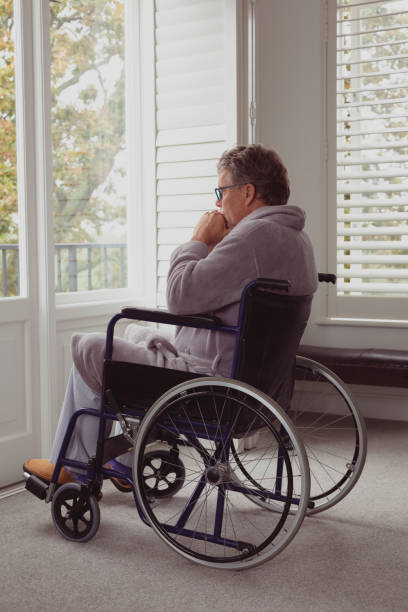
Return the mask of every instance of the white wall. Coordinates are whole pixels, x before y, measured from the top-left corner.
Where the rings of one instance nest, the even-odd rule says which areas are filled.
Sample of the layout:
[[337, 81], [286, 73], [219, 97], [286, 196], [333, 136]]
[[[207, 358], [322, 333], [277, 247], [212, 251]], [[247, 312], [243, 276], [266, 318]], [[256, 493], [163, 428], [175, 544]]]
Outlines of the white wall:
[[[278, 150], [287, 166], [291, 180], [292, 193], [290, 203], [300, 205], [307, 212], [307, 230], [314, 244], [319, 271], [336, 271], [327, 269], [327, 224], [326, 213], [327, 205], [325, 151], [325, 70], [323, 52], [320, 0], [257, 0], [256, 8], [257, 14], [258, 67], [257, 76], [257, 140]], [[325, 325], [317, 324], [316, 320], [325, 312], [318, 298], [315, 302], [314, 316], [305, 338], [307, 342], [321, 345], [394, 348], [408, 349], [408, 327], [382, 328], [377, 326]]]
[[[325, 106], [325, 84], [324, 18], [324, 3], [319, 0], [256, 0], [257, 39], [257, 140], [278, 150], [287, 166], [291, 182], [292, 193], [290, 203], [299, 205], [307, 211], [307, 230], [313, 242], [319, 271], [336, 272], [327, 268], [327, 198], [325, 152], [326, 135]], [[357, 325], [321, 324], [325, 314], [324, 290], [321, 289], [314, 303], [311, 320], [304, 337], [304, 343], [324, 346], [408, 349], [408, 327], [386, 327]], [[367, 411], [374, 416], [390, 415], [394, 418], [408, 418], [407, 402], [408, 394], [405, 390], [396, 391], [391, 399], [386, 389], [365, 389], [360, 387], [357, 392], [365, 402]], [[385, 397], [387, 401], [387, 411], [383, 409]], [[394, 408], [390, 408], [391, 400]]]
[[[280, 153], [290, 173], [292, 194], [290, 202], [301, 206], [307, 212], [307, 230], [313, 242], [319, 271], [336, 271], [327, 269], [327, 211], [325, 145], [325, 65], [322, 18], [324, 14], [320, 0], [256, 0], [257, 43], [257, 141], [275, 147]], [[325, 288], [322, 287], [315, 299], [310, 323], [304, 337], [304, 343], [326, 346], [359, 347], [408, 348], [408, 327], [402, 328], [321, 324], [325, 311]], [[391, 389], [359, 386], [352, 389], [363, 411], [367, 416], [408, 419], [408, 391], [401, 389]], [[58, 377], [59, 400], [62, 400], [65, 384], [71, 361], [70, 352], [71, 331], [90, 331], [103, 330], [105, 321], [84, 319], [79, 321], [59, 321], [57, 327], [58, 357], [61, 365]]]
[[[325, 116], [325, 77], [324, 46], [322, 42], [321, 0], [256, 0], [257, 36], [257, 141], [273, 146], [279, 151], [288, 168], [292, 190], [291, 202], [304, 208], [307, 213], [307, 230], [314, 244], [319, 271], [327, 271], [326, 219]], [[330, 346], [385, 347], [406, 349], [408, 345], [408, 329], [341, 326], [317, 323], [324, 312], [324, 290], [320, 290], [319, 295], [315, 300], [311, 320], [304, 338], [305, 343]], [[58, 385], [59, 402], [61, 403], [71, 362], [70, 339], [73, 331], [104, 331], [107, 317], [97, 317], [92, 320], [86, 317], [78, 320], [65, 319], [57, 321]], [[354, 391], [366, 415], [378, 417], [405, 418], [408, 393], [403, 390], [390, 390], [378, 388], [356, 387]], [[60, 405], [55, 412], [55, 427]], [[386, 415], [383, 409], [386, 401]]]

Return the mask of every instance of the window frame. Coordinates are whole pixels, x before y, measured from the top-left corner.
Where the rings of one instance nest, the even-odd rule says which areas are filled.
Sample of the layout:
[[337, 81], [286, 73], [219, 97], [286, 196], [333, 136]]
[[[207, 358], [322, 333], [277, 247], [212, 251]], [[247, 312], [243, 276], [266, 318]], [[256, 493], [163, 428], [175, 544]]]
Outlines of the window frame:
[[[28, 137], [27, 125], [20, 139], [20, 147], [25, 156], [22, 162], [24, 169], [28, 165], [32, 175], [25, 191], [28, 203], [23, 206], [19, 201], [22, 286], [27, 290], [11, 300], [22, 300], [24, 295], [38, 290], [41, 307], [46, 307], [50, 321], [91, 317], [93, 312], [103, 314], [111, 313], [124, 304], [156, 306], [157, 299], [156, 134], [155, 70], [151, 68], [155, 65], [155, 3], [150, 0], [125, 1], [126, 57], [137, 57], [138, 61], [126, 62], [126, 115], [129, 168], [128, 177], [129, 191], [127, 230], [128, 288], [56, 293], [55, 288], [54, 233], [53, 228], [51, 103], [50, 88], [49, 11], [50, 0], [42, 0], [32, 5], [21, 0], [15, 0], [25, 24], [23, 64], [24, 70], [21, 87], [24, 92], [24, 111], [32, 115], [31, 123], [23, 117], [24, 124], [37, 126]], [[238, 73], [238, 63], [243, 60], [245, 32], [241, 30], [245, 21], [244, 0], [224, 0], [224, 9], [229, 17], [225, 38], [232, 37], [234, 43], [226, 45], [228, 62], [234, 73], [225, 85], [227, 103], [233, 115], [229, 124], [228, 143], [246, 140], [246, 111], [244, 114], [246, 78]]]
[[[125, 304], [154, 306], [153, 293], [150, 286], [155, 267], [149, 245], [154, 244], [154, 228], [151, 215], [145, 203], [150, 200], [146, 192], [151, 178], [147, 173], [142, 152], [144, 148], [148, 126], [152, 129], [148, 102], [149, 95], [140, 59], [152, 56], [154, 42], [149, 37], [145, 26], [146, 20], [144, 3], [125, 0], [125, 100], [126, 145], [128, 153], [127, 181], [128, 185], [127, 216], [127, 266], [128, 272], [127, 287], [84, 291], [54, 293], [58, 320], [69, 318], [78, 318], [89, 316], [89, 312], [104, 314], [121, 308]], [[137, 61], [127, 60], [136, 57]], [[144, 88], [140, 87], [142, 78]]]
[[[336, 25], [337, 13], [337, 0], [327, 0], [326, 11], [325, 38], [326, 56], [325, 60], [326, 84], [326, 148], [327, 198], [327, 252], [328, 270], [337, 271], [337, 167], [336, 126], [337, 112], [336, 89], [337, 65]], [[408, 297], [386, 296], [351, 296], [337, 295], [336, 288], [328, 289], [327, 300], [327, 314], [320, 322], [340, 324], [354, 324], [373, 326], [388, 326], [404, 327], [408, 326]]]
[[153, 3], [125, 1], [126, 57], [137, 57], [137, 61], [126, 62], [126, 136], [129, 152], [128, 193], [132, 195], [127, 204], [127, 247], [128, 287], [74, 292], [56, 292], [55, 277], [53, 211], [53, 183], [50, 80], [49, 15], [50, 0], [40, 0], [36, 3], [28, 3], [23, 0], [13, 0], [15, 23], [16, 127], [20, 284], [19, 296], [1, 298], [0, 307], [4, 313], [32, 309], [32, 299], [46, 315], [50, 329], [56, 320], [74, 319], [115, 312], [125, 304], [155, 306], [155, 210], [147, 203], [154, 201], [151, 191], [154, 184], [154, 163], [146, 157], [146, 151], [154, 151], [155, 128], [152, 101], [154, 97], [153, 81], [149, 82], [140, 60], [143, 53], [144, 61], [154, 62]]
[[[104, 289], [85, 291], [56, 293], [57, 320], [83, 318], [92, 313], [99, 315], [107, 314], [122, 309], [123, 304], [156, 307], [156, 244], [155, 191], [155, 140], [154, 83], [153, 72], [146, 69], [147, 64], [154, 65], [154, 3], [125, 1], [125, 57], [137, 57], [137, 62], [125, 62], [125, 112], [128, 161], [127, 244], [128, 288]], [[139, 60], [143, 57], [143, 63]]]

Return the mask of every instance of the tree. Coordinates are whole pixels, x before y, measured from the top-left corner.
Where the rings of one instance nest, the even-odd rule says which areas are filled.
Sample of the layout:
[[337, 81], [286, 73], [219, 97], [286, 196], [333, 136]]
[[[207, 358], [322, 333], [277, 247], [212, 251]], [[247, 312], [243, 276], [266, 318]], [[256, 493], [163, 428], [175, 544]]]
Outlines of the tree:
[[[67, 0], [63, 3], [50, 5], [51, 17], [50, 41], [51, 49], [52, 138], [54, 185], [54, 215], [55, 243], [96, 242], [103, 233], [107, 223], [114, 218], [117, 226], [125, 226], [125, 203], [122, 196], [115, 192], [117, 183], [124, 171], [116, 162], [119, 154], [124, 148], [124, 28], [123, 0]], [[2, 135], [0, 142], [0, 243], [18, 243], [17, 203], [16, 132], [13, 21], [13, 0], [4, 0], [0, 9], [0, 124]]]
[[[123, 20], [123, 3], [119, 0], [71, 0], [63, 5], [53, 5], [51, 9], [52, 98], [53, 162], [55, 180], [54, 191], [55, 242], [76, 242], [93, 241], [96, 234], [114, 214], [124, 216], [124, 208], [113, 207], [107, 199], [94, 193], [107, 179], [113, 168], [117, 154], [124, 148], [124, 86], [123, 49], [124, 43]], [[112, 71], [113, 63], [120, 68], [111, 88], [106, 86], [106, 74]], [[105, 187], [105, 193], [112, 197], [114, 188], [111, 180]]]
[[12, 38], [13, 16], [13, 0], [6, 0], [3, 7], [0, 11], [0, 128], [1, 132], [0, 145], [0, 243], [16, 243], [18, 239], [17, 220], [17, 188], [16, 165], [15, 97], [14, 76], [14, 46]]

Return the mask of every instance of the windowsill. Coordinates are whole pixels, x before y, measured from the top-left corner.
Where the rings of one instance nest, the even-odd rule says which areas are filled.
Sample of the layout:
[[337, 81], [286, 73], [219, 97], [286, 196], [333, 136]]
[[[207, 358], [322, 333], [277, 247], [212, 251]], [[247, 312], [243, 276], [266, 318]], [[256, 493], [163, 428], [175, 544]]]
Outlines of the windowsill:
[[116, 301], [129, 298], [131, 291], [126, 288], [121, 288], [117, 289], [104, 289], [88, 291], [66, 292], [56, 293], [56, 304], [57, 308], [61, 306], [77, 305], [78, 304], [84, 305], [112, 301]]
[[57, 322], [75, 319], [90, 318], [107, 315], [112, 316], [120, 311], [125, 307], [130, 306], [147, 308], [152, 306], [147, 297], [142, 295], [136, 298], [129, 292], [124, 292], [120, 295], [112, 296], [112, 293], [105, 292], [105, 295], [100, 294], [90, 299], [88, 294], [85, 301], [83, 293], [81, 302], [78, 298], [76, 301], [61, 303], [56, 305], [56, 318]]
[[385, 319], [381, 319], [349, 317], [320, 317], [314, 321], [317, 325], [338, 326], [350, 326], [384, 328], [408, 328], [408, 320]]

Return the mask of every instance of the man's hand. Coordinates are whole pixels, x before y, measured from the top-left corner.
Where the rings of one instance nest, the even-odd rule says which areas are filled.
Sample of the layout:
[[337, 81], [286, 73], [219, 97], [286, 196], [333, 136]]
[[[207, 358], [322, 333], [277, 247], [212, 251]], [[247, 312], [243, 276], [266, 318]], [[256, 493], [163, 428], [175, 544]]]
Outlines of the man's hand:
[[212, 212], [207, 212], [201, 217], [196, 226], [191, 240], [196, 240], [205, 243], [211, 250], [229, 233], [224, 215], [217, 211], [210, 211]]

